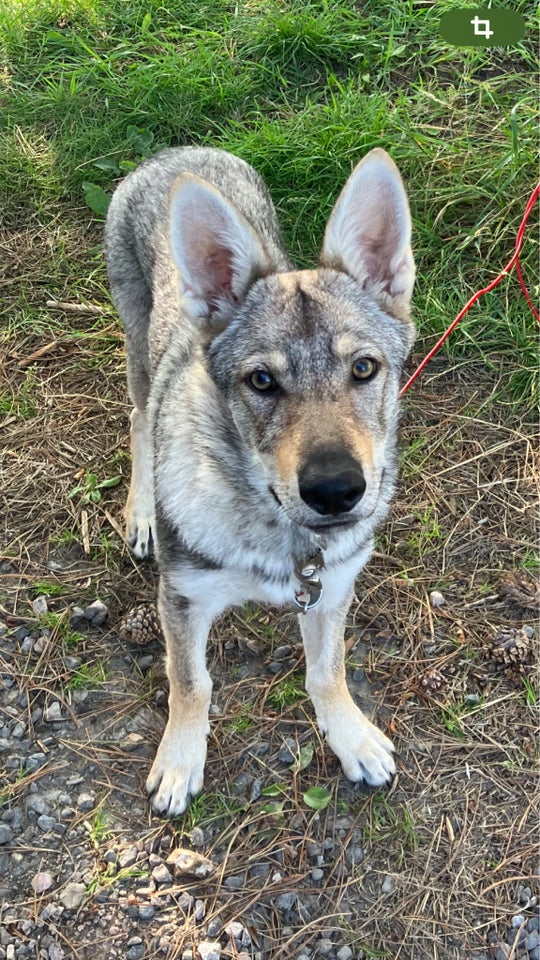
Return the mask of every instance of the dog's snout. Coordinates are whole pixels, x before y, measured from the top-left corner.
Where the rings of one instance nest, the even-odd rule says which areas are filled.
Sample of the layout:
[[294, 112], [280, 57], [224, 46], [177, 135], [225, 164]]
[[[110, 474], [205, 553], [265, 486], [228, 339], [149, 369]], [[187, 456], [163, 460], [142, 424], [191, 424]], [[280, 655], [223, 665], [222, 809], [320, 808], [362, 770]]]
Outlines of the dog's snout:
[[311, 509], [324, 516], [334, 516], [351, 511], [360, 500], [365, 492], [366, 484], [362, 467], [347, 451], [328, 451], [311, 455], [299, 473], [299, 490], [301, 498]]

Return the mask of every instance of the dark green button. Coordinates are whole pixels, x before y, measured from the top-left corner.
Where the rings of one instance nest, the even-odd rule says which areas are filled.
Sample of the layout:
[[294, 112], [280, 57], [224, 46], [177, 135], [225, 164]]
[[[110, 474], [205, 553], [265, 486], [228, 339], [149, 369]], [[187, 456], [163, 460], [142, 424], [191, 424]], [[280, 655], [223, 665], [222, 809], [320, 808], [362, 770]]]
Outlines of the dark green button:
[[523, 16], [515, 11], [499, 8], [458, 8], [447, 12], [441, 17], [440, 26], [440, 33], [444, 40], [456, 46], [506, 46], [515, 44], [522, 39], [525, 29], [525, 21]]

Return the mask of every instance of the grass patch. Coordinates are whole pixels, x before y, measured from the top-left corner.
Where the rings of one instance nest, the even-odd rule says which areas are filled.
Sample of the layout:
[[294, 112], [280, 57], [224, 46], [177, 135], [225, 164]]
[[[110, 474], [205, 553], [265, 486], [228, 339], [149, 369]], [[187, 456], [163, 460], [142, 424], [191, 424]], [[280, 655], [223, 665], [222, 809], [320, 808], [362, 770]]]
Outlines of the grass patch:
[[[52, 225], [77, 207], [80, 218], [90, 219], [84, 195], [96, 210], [111, 191], [117, 178], [149, 154], [167, 144], [201, 142], [235, 151], [257, 167], [270, 185], [293, 256], [304, 266], [316, 258], [328, 212], [351, 166], [372, 146], [385, 145], [401, 168], [411, 196], [419, 273], [415, 301], [421, 334], [429, 341], [443, 330], [475, 288], [489, 281], [509, 258], [521, 212], [534, 184], [537, 141], [536, 64], [531, 8], [524, 0], [514, 6], [528, 18], [528, 34], [515, 49], [455, 49], [438, 37], [438, 20], [447, 5], [418, 6], [394, 0], [382, 8], [372, 0], [356, 11], [345, 5], [254, 3], [233, 9], [223, 2], [208, 7], [178, 0], [171, 5], [74, 0], [68, 7], [53, 0], [7, 0], [0, 14], [0, 38], [6, 94], [0, 125], [0, 177], [5, 223]], [[456, 359], [476, 355], [495, 372], [507, 364], [506, 399], [513, 402], [533, 399], [536, 363], [532, 321], [511, 278], [475, 307], [447, 348]], [[536, 248], [532, 223], [523, 257], [523, 271], [533, 285]]]

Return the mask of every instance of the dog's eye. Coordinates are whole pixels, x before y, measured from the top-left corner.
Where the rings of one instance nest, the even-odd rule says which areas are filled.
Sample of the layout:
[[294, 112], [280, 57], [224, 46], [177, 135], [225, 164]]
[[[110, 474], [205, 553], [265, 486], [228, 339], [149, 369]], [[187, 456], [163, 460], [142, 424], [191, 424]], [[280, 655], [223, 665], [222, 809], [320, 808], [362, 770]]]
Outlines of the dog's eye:
[[277, 390], [278, 385], [272, 376], [266, 370], [256, 370], [249, 376], [248, 381], [251, 387], [252, 387], [259, 392], [266, 392], [268, 393]]
[[366, 381], [374, 377], [380, 367], [376, 360], [368, 357], [359, 357], [354, 363], [352, 367], [352, 374], [355, 380]]

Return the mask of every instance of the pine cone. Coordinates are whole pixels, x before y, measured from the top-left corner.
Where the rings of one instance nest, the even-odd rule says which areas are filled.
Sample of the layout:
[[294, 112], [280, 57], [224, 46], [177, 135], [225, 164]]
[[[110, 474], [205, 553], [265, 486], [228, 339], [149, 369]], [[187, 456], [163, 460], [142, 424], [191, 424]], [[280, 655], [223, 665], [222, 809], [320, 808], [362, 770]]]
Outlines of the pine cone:
[[121, 622], [118, 628], [118, 633], [121, 639], [139, 645], [145, 645], [156, 639], [162, 639], [162, 634], [156, 609], [154, 605], [150, 604], [142, 604], [131, 609]]
[[497, 633], [492, 642], [490, 651], [492, 659], [497, 663], [518, 672], [524, 672], [525, 665], [531, 663], [533, 648], [532, 640], [533, 632], [530, 628], [523, 627], [504, 630]]
[[445, 686], [448, 682], [445, 676], [435, 669], [430, 669], [423, 674], [421, 678], [421, 685], [423, 689], [430, 693], [435, 693]]

